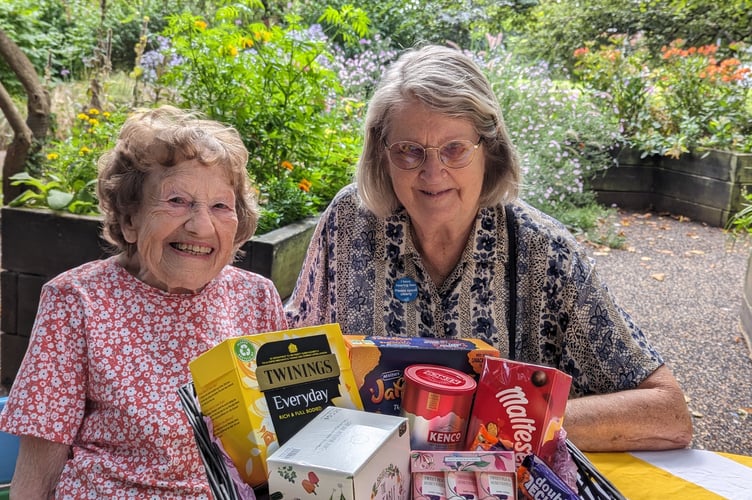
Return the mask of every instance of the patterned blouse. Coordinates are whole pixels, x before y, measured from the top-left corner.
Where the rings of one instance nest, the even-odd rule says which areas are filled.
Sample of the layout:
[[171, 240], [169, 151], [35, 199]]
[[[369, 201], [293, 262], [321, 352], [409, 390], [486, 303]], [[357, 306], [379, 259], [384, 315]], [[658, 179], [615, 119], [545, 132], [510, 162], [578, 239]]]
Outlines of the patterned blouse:
[[127, 273], [113, 258], [85, 264], [59, 276], [43, 287], [39, 310], [26, 355], [0, 419], [0, 430], [14, 434], [35, 436], [72, 446], [72, 456], [64, 466], [54, 495], [58, 498], [212, 498], [192, 430], [178, 399], [177, 389], [191, 380], [188, 362], [226, 338], [287, 328], [281, 301], [270, 280], [227, 265], [199, 294], [172, 294], [150, 287]]
[[[369, 335], [479, 338], [494, 346], [506, 357], [509, 352], [508, 314], [510, 295], [508, 262], [509, 249], [504, 206], [480, 208], [467, 245], [458, 264], [439, 288], [432, 282], [412, 241], [409, 216], [402, 208], [384, 220], [362, 207], [354, 184], [342, 189], [322, 216], [314, 234], [304, 266], [286, 309], [290, 328], [338, 321], [344, 333]], [[515, 359], [555, 367], [573, 376], [571, 396], [612, 392], [636, 387], [664, 362], [599, 278], [592, 262], [583, 248], [562, 224], [519, 200], [513, 204], [517, 241], [517, 302]]]

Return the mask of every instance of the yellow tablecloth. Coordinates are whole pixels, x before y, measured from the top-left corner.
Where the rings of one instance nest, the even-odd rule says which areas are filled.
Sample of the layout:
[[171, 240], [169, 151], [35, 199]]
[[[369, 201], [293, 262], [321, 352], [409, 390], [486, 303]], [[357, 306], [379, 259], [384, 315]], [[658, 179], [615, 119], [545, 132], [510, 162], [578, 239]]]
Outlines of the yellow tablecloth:
[[630, 500], [700, 500], [711, 499], [752, 500], [752, 457], [700, 450], [686, 449], [654, 452], [609, 453], [585, 453], [600, 472], [613, 483], [620, 492]]

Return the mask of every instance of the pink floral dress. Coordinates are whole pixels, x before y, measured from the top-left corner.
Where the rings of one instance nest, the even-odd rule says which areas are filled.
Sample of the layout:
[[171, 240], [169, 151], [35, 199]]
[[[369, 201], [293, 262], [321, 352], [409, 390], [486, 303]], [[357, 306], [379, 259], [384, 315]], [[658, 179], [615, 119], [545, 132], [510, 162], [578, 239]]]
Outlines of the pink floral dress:
[[113, 258], [88, 263], [58, 276], [44, 286], [28, 350], [0, 420], [0, 429], [13, 434], [34, 436], [71, 446], [72, 457], [67, 461], [56, 489], [56, 498], [210, 498], [208, 483], [189, 424], [180, 404], [177, 389], [191, 380], [188, 362], [228, 337], [286, 329], [281, 300], [272, 282], [229, 265], [198, 294], [171, 294], [148, 286], [126, 272]]

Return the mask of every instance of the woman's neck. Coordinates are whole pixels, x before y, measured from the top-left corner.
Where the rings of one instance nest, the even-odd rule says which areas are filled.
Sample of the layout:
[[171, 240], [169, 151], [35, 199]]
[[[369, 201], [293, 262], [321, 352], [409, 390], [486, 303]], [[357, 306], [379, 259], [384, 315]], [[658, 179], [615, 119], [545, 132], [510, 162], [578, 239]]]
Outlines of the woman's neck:
[[413, 244], [421, 257], [424, 267], [437, 287], [441, 287], [445, 280], [457, 265], [460, 260], [474, 225], [471, 223], [462, 228], [451, 228], [443, 226], [430, 228], [426, 232], [416, 225], [412, 225], [412, 234]]

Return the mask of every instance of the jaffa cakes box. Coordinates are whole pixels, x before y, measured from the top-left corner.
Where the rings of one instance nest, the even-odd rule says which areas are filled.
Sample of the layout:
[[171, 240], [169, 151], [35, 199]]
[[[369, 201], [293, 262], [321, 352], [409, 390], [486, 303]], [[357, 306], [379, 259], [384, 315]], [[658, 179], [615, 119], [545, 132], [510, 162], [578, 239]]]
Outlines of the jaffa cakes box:
[[327, 406], [336, 406], [362, 410], [362, 405], [351, 368], [344, 340], [338, 323], [243, 336], [226, 340], [201, 355], [189, 364], [197, 397], [203, 414], [211, 418], [215, 434], [233, 461], [242, 479], [252, 486], [259, 486], [267, 481], [266, 460], [268, 455], [289, 439]]
[[526, 456], [533, 453], [549, 463], [555, 451], [556, 433], [562, 428], [572, 377], [555, 368], [499, 358], [487, 357], [478, 384], [466, 434], [466, 448], [472, 450], [493, 449], [499, 446], [516, 451], [518, 463]]
[[344, 335], [345, 341], [348, 347], [351, 364], [364, 409], [368, 411], [399, 416], [402, 392], [404, 385], [403, 370], [411, 364], [430, 364], [443, 366], [455, 369], [472, 376], [477, 380], [482, 370], [484, 358], [488, 356], [499, 357], [499, 351], [494, 347], [478, 339], [467, 338], [459, 339], [417, 337], [396, 337], [353, 335]]
[[269, 482], [269, 498], [289, 499], [386, 500], [408, 500], [410, 492], [410, 445], [407, 418], [366, 412], [331, 406], [325, 409], [268, 458]]

